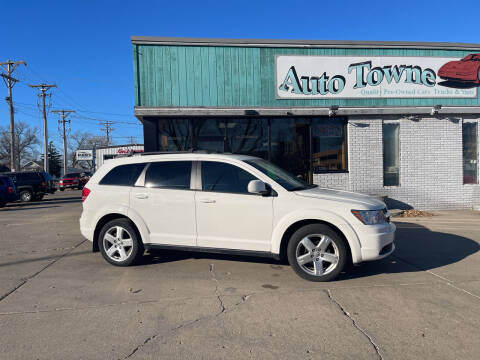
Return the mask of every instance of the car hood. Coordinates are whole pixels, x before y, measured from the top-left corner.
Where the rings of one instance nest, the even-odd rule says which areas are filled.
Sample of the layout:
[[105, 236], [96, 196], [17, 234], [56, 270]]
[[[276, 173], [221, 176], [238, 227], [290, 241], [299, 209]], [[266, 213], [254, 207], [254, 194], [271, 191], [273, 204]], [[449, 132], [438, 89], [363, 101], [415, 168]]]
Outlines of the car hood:
[[332, 201], [351, 204], [352, 207], [357, 206], [357, 210], [376, 209], [381, 209], [386, 206], [384, 202], [375, 198], [375, 197], [363, 194], [358, 193], [339, 190], [332, 189], [326, 188], [317, 187], [309, 189], [295, 192], [299, 196], [322, 199]]
[[62, 178], [61, 181], [72, 181], [77, 179], [79, 178]]
[[475, 70], [477, 64], [476, 62], [468, 61], [452, 61], [443, 65], [440, 69], [440, 71], [451, 70], [462, 70], [464, 71]]

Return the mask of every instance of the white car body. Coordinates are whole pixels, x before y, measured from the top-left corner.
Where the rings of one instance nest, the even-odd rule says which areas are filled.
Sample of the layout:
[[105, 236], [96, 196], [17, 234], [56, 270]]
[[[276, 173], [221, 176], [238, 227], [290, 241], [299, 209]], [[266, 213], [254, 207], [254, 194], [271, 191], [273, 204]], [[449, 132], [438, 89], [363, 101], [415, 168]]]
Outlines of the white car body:
[[[328, 224], [339, 231], [348, 243], [353, 263], [379, 259], [387, 256], [395, 250], [394, 239], [395, 225], [389, 222], [373, 225], [365, 225], [352, 214], [351, 210], [379, 210], [387, 208], [383, 202], [373, 197], [356, 193], [322, 188], [314, 188], [298, 191], [288, 191], [259, 170], [244, 161], [254, 157], [237, 155], [197, 153], [193, 152], [136, 156], [109, 160], [96, 172], [86, 185], [91, 192], [83, 203], [83, 210], [80, 220], [81, 234], [92, 242], [98, 234], [98, 226], [104, 218], [117, 214], [130, 219], [136, 227], [146, 248], [157, 246], [203, 250], [228, 250], [280, 258], [287, 230], [299, 222], [318, 221]], [[270, 186], [276, 192], [276, 196], [257, 196], [249, 194], [210, 192], [198, 190], [198, 179], [192, 170], [191, 190], [182, 190], [144, 187], [142, 174], [133, 187], [103, 185], [98, 183], [113, 168], [121, 164], [159, 162], [160, 161], [209, 161], [229, 163], [245, 170]]]

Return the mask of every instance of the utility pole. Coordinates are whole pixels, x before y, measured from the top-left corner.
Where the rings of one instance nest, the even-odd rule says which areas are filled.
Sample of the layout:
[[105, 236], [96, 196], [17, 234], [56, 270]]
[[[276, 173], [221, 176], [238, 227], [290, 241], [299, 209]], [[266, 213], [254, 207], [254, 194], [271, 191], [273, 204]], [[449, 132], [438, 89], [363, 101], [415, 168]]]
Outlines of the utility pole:
[[60, 114], [60, 115], [62, 119], [58, 122], [62, 124], [63, 147], [63, 173], [64, 177], [67, 172], [67, 147], [66, 136], [65, 125], [66, 123], [70, 123], [70, 120], [66, 120], [66, 117], [71, 113], [75, 113], [75, 111], [73, 110], [66, 110], [62, 109], [64, 110], [53, 110], [52, 112]]
[[104, 126], [104, 130], [106, 131], [107, 145], [108, 147], [110, 144], [110, 132], [114, 130], [113, 126], [112, 128], [113, 121], [110, 121], [106, 120], [102, 122], [99, 124]]
[[44, 139], [44, 171], [48, 173], [49, 172], [48, 151], [48, 132], [47, 119], [45, 103], [45, 98], [48, 94], [45, 93], [51, 88], [56, 87], [56, 84], [47, 85], [49, 84], [40, 84], [36, 85], [28, 85], [33, 88], [38, 88], [41, 92], [37, 95], [42, 99], [43, 111], [43, 117]]
[[14, 84], [19, 81], [11, 76], [11, 75], [18, 65], [22, 64], [26, 66], [26, 62], [22, 60], [20, 61], [14, 61], [8, 60], [5, 62], [0, 62], [0, 66], [4, 69], [5, 73], [0, 74], [2, 76], [5, 83], [8, 89], [8, 96], [5, 100], [9, 103], [10, 113], [10, 171], [15, 171], [15, 158], [14, 125], [14, 110], [12, 96], [12, 89]]

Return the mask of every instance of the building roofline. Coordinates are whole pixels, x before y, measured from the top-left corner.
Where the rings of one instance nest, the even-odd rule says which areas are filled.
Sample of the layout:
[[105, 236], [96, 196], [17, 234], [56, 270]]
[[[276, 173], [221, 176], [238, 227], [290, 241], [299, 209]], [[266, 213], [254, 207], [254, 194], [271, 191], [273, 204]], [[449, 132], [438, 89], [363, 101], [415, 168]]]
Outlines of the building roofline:
[[374, 41], [314, 40], [292, 40], [270, 39], [236, 39], [214, 38], [194, 38], [172, 37], [131, 36], [131, 40], [132, 44], [143, 45], [165, 45], [188, 46], [214, 46], [249, 47], [283, 47], [306, 48], [403, 48], [426, 49], [472, 50], [480, 50], [480, 44], [466, 43], [438, 42], [420, 42], [398, 41]]
[[[95, 147], [95, 151], [96, 150], [104, 149], [117, 148], [125, 147], [140, 146], [144, 146], [144, 144], [126, 144], [122, 145], [115, 145], [103, 146]], [[94, 149], [87, 149], [90, 150], [94, 150]]]

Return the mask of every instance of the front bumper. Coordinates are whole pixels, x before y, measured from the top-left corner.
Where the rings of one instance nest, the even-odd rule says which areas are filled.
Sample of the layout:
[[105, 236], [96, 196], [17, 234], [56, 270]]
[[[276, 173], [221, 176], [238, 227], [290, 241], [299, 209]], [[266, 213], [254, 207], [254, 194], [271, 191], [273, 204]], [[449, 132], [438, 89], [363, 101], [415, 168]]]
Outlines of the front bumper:
[[394, 242], [396, 227], [393, 223], [384, 224], [384, 225], [372, 226], [367, 225], [359, 234], [358, 233], [361, 245], [361, 255], [362, 261], [370, 261], [384, 258], [390, 255], [395, 249], [395, 244]]

